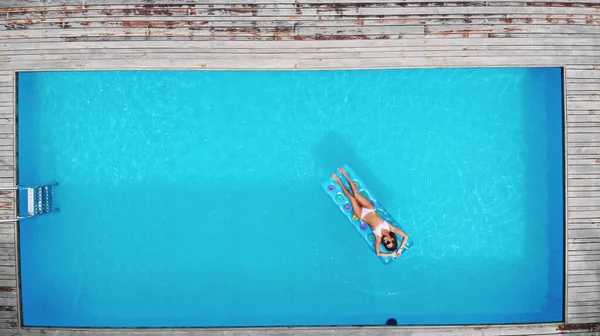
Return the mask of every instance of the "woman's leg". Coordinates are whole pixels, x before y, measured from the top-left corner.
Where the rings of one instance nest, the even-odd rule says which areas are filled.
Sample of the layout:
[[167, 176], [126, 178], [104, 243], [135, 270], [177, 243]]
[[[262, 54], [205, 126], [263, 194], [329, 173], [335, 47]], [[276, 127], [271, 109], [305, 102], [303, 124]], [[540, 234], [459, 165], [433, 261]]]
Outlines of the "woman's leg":
[[353, 182], [350, 178], [347, 173], [344, 169], [340, 167], [338, 170], [347, 180], [351, 188], [354, 195], [358, 202], [361, 206], [369, 209], [373, 209], [374, 205], [367, 199], [359, 193], [356, 187]]
[[350, 200], [352, 207], [354, 215], [356, 215], [359, 219], [361, 216], [362, 212], [362, 208], [359, 204], [356, 198], [346, 188], [340, 180], [335, 173], [332, 173], [332, 177], [340, 186], [345, 196]]

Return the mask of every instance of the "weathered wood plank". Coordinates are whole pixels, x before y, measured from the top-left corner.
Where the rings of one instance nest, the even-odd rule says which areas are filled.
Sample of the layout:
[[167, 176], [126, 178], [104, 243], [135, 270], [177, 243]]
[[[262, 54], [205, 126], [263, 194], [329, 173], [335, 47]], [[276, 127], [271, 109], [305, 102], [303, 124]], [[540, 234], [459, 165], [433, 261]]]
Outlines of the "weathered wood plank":
[[8, 328], [13, 329], [18, 327], [18, 322], [14, 321], [12, 322], [0, 322], [0, 327], [3, 328]]
[[590, 224], [598, 222], [600, 219], [600, 218], [570, 218], [568, 219], [569, 223], [578, 224]]
[[12, 104], [13, 98], [13, 93], [0, 93], [0, 101], [5, 102], [11, 102]]
[[0, 298], [6, 298], [11, 299], [11, 298], [16, 300], [17, 298], [16, 288], [10, 287], [12, 288], [8, 288], [8, 290], [5, 290], [5, 288], [0, 288]]
[[[567, 102], [567, 108], [570, 110], [598, 110], [599, 108], [596, 102]], [[581, 87], [578, 84], [577, 87]]]
[[[596, 124], [600, 125], [600, 115], [567, 115], [567, 122], [588, 123], [592, 124], [592, 125]], [[598, 103], [600, 104], [600, 95]]]
[[[128, 41], [143, 41], [147, 40], [158, 41], [172, 41], [176, 42], [189, 41], [245, 41], [264, 42], [269, 41], [288, 42], [300, 40], [309, 41], [328, 41], [351, 40], [358, 40], [362, 41], [387, 39], [392, 40], [405, 39], [403, 40], [415, 39], [421, 41], [445, 39], [452, 40], [456, 43], [468, 43], [465, 41], [480, 39], [486, 40], [490, 38], [512, 40], [525, 39], [530, 41], [537, 39], [551, 38], [567, 40], [574, 34], [540, 33], [522, 33], [515, 34], [508, 32], [504, 33], [491, 33], [471, 34], [467, 37], [463, 37], [462, 34], [431, 34], [423, 36], [417, 34], [381, 35], [369, 35], [327, 36], [323, 35], [305, 36], [283, 35], [276, 36], [267, 34], [263, 36], [238, 35], [234, 37], [226, 34], [210, 36], [197, 36], [193, 35], [181, 36], [175, 36], [167, 34], [152, 34], [149, 36], [134, 36], [128, 35], [124, 37], [115, 35], [105, 34], [99, 36], [95, 35], [53, 37], [43, 38], [31, 38], [23, 39], [27, 36], [25, 35], [20, 39], [12, 39], [12, 41], [20, 43], [61, 42], [61, 41], [76, 42]], [[592, 63], [578, 63], [576, 64], [595, 66], [596, 62]], [[592, 36], [588, 35], [582, 34], [582, 36]], [[564, 63], [556, 66], [563, 66]]]
[[[594, 161], [600, 158], [600, 156], [593, 154], [572, 154], [568, 156], [569, 160], [576, 160], [574, 161], [581, 160], [590, 160]], [[600, 174], [596, 177], [600, 178]], [[11, 150], [9, 149], [11, 148], [7, 149], [5, 150]]]
[[[596, 109], [590, 109], [576, 110], [568, 109], [567, 112], [568, 115], [588, 115], [599, 114], [600, 112], [600, 108]], [[574, 103], [578, 103], [580, 102], [576, 102]], [[573, 102], [568, 102], [571, 103]]]
[[[164, 9], [156, 10], [160, 15], [142, 15], [148, 8], [129, 8], [110, 6], [105, 6], [103, 10], [88, 8], [85, 13], [64, 14], [65, 10], [38, 12], [24, 11], [10, 13], [0, 19], [5, 25], [4, 29], [67, 29], [74, 26], [95, 27], [99, 24], [103, 27], [127, 27], [131, 25], [143, 27], [157, 27], [188, 26], [214, 24], [221, 26], [243, 26], [253, 22], [255, 26], [281, 26], [289, 23], [314, 24], [330, 24], [337, 21], [339, 26], [347, 25], [392, 24], [439, 24], [461, 19], [460, 23], [477, 23], [482, 19], [490, 19], [484, 24], [497, 24], [516, 23], [525, 25], [530, 24], [551, 24], [555, 25], [566, 24], [580, 24], [593, 25], [598, 24], [598, 18], [592, 15], [581, 13], [575, 13], [551, 14], [546, 12], [530, 13], [492, 13], [483, 11], [466, 16], [462, 13], [446, 14], [438, 14], [430, 12], [412, 14], [409, 9], [399, 14], [389, 13], [383, 16], [379, 15], [359, 15], [349, 12], [340, 15], [333, 12], [326, 12], [315, 15], [304, 14], [291, 16], [286, 15], [276, 16], [267, 9], [262, 14], [257, 10], [256, 15], [240, 15], [236, 16], [211, 14], [205, 9], [199, 8], [187, 8], [183, 9], [172, 7], [166, 14]], [[111, 15], [104, 15], [106, 11], [111, 11]], [[446, 3], [444, 7], [452, 7]], [[11, 25], [20, 25], [12, 28]]]
[[569, 318], [592, 318], [592, 317], [596, 318], [600, 318], [600, 313], [597, 313], [593, 311], [584, 312], [578, 311], [580, 312], [575, 312], [573, 313], [569, 312]]
[[[579, 254], [574, 254], [569, 253], [567, 259], [570, 262], [575, 262], [596, 261], [600, 261], [600, 253], [594, 254], [583, 254], [577, 255]], [[584, 231], [582, 230], [575, 230], [569, 233], [571, 234], [571, 233], [579, 231]], [[573, 284], [569, 282], [569, 287]], [[599, 284], [598, 283], [600, 289], [600, 282]]]
[[74, 41], [60, 41], [46, 42], [32, 38], [32, 43], [3, 40], [4, 50], [28, 50], [71, 49], [75, 50], [90, 48], [115, 49], [123, 48], [142, 49], [178, 48], [189, 49], [229, 49], [233, 52], [237, 49], [249, 49], [253, 50], [270, 49], [274, 50], [291, 49], [295, 52], [318, 49], [361, 48], [369, 48], [366, 50], [373, 50], [397, 47], [422, 47], [426, 46], [449, 47], [465, 46], [472, 47], [478, 46], [493, 50], [501, 50], [506, 48], [519, 46], [519, 49], [526, 49], [530, 46], [534, 48], [547, 48], [551, 46], [558, 46], [577, 47], [581, 45], [586, 46], [598, 46], [600, 43], [597, 38], [585, 38], [577, 35], [567, 38], [544, 38], [538, 37], [530, 40], [517, 38], [505, 39], [494, 39], [492, 44], [489, 39], [469, 37], [458, 40], [441, 36], [435, 37], [430, 37], [426, 40], [419, 39], [373, 40], [340, 40], [335, 42], [318, 40], [312, 41], [293, 40], [271, 41], [221, 41], [217, 40], [201, 41], [176, 41], [142, 40], [78, 42]]
[[[570, 250], [591, 250], [595, 251], [600, 250], [600, 243], [598, 242], [589, 242], [579, 241], [577, 242], [569, 242], [567, 245], [567, 249]], [[577, 266], [580, 268], [572, 268], [570, 264], [569, 267], [569, 271], [577, 270], [581, 270], [582, 265]]]
[[[0, 26], [0, 32], [5, 31], [40, 30], [54, 29], [66, 32], [76, 27], [84, 27], [88, 29], [108, 29], [107, 32], [113, 32], [117, 29], [129, 28], [133, 27], [151, 29], [172, 29], [177, 26], [193, 30], [217, 30], [242, 29], [255, 32], [275, 29], [283, 34], [293, 33], [305, 28], [342, 27], [351, 27], [361, 31], [364, 27], [405, 26], [425, 25], [430, 26], [442, 25], [449, 28], [456, 25], [463, 25], [467, 22], [471, 25], [503, 25], [507, 23], [516, 24], [527, 24], [527, 26], [543, 26], [554, 27], [559, 24], [592, 26], [600, 24], [600, 19], [590, 19], [588, 15], [555, 15], [551, 20], [545, 15], [527, 15], [520, 17], [510, 17], [506, 14], [499, 15], [473, 15], [467, 18], [460, 15], [441, 15], [437, 17], [426, 15], [404, 15], [388, 16], [384, 19], [373, 16], [362, 16], [354, 18], [325, 17], [320, 16], [310, 17], [297, 17], [293, 19], [286, 17], [241, 17], [240, 20], [232, 21], [226, 17], [203, 17], [199, 18], [181, 17], [170, 17], [150, 20], [146, 17], [123, 17], [119, 18], [111, 17], [109, 21], [104, 17], [69, 18], [67, 23], [64, 18], [48, 19], [9, 19], [4, 26]], [[511, 29], [510, 32], [518, 33], [522, 31]]]
[[569, 146], [567, 150], [567, 154], [581, 154], [596, 155], [600, 154], [600, 146], [587, 146], [579, 147]]
[[580, 90], [593, 90], [595, 91], [600, 90], [600, 82], [596, 83], [588, 82], [580, 82], [576, 83], [569, 83], [568, 86]]
[[578, 148], [597, 147], [600, 147], [600, 141], [593, 141], [591, 142], [583, 142], [585, 143], [577, 142], [569, 142], [567, 143], [567, 147]]
[[[10, 116], [14, 116], [14, 110], [15, 112], [14, 106], [0, 106], [0, 116], [5, 117]], [[7, 139], [0, 139], [0, 141], [5, 140]], [[0, 145], [4, 145], [2, 144], [0, 144]]]
[[600, 174], [600, 165], [579, 165], [571, 164], [569, 163], [568, 167], [570, 175], [571, 174]]
[[590, 78], [568, 78], [566, 79], [566, 83], [570, 84], [585, 83], [595, 83], [600, 82], [600, 78], [588, 77]]
[[580, 312], [576, 313], [572, 313], [574, 314], [568, 313], [568, 317], [570, 320], [573, 319], [594, 319], [600, 320], [600, 313], [592, 312]]
[[[568, 287], [568, 294], [570, 295], [574, 295], [576, 300], [578, 295], [584, 295], [590, 297], [592, 301], [599, 300], [600, 300], [600, 286], [595, 286], [591, 285], [593, 286], [586, 286]], [[583, 262], [574, 262], [577, 263], [585, 263]]]
[[568, 287], [596, 287], [600, 286], [600, 282], [596, 281], [582, 282], [570, 281], [569, 279], [568, 283]]
[[[567, 278], [567, 282], [570, 283], [578, 283], [576, 282], [585, 283], [591, 282], [595, 283], [599, 281], [600, 281], [600, 273], [596, 274], [575, 274], [569, 273]], [[569, 306], [576, 305], [577, 301], [575, 301], [575, 302], [569, 305]]]
[[[16, 278], [12, 278], [14, 279], [0, 279], [0, 286], [13, 287], [15, 287], [17, 283]], [[0, 310], [1, 312], [1, 307]]]
[[[12, 178], [0, 178], [0, 187], [11, 187], [15, 185], [15, 180]], [[12, 211], [9, 212], [12, 214]], [[1, 218], [4, 219], [8, 219], [6, 218]]]
[[[236, 2], [232, 0], [211, 0], [201, 3], [204, 5], [221, 5], [228, 4], [233, 5], [238, 4], [256, 5], [260, 4], [297, 6], [315, 4], [313, 5], [334, 4], [356, 4], [357, 0], [329, 0], [325, 2], [321, 0], [304, 0], [300, 1], [292, 0], [245, 0], [242, 2]], [[82, 0], [5, 0], [1, 3], [4, 8], [37, 7], [68, 6], [76, 7], [82, 5]], [[148, 0], [111, 0], [110, 5], [117, 7], [122, 5], [137, 6], [148, 5]], [[405, 2], [407, 5], [421, 3], [421, 2], [428, 3], [432, 6], [439, 6], [447, 4], [451, 5], [455, 2], [450, 2], [446, 0], [413, 0]], [[483, 5], [487, 3], [514, 3], [514, 0], [496, 0], [492, 2], [483, 2], [480, 0], [467, 0], [462, 2], [462, 6], [477, 5]], [[397, 0], [362, 0], [357, 3], [386, 5], [396, 3]], [[542, 3], [538, 3], [537, 6], [544, 4], [561, 6], [565, 6], [565, 0], [546, 0]], [[197, 5], [199, 1], [189, 0], [179, 0], [175, 2], [182, 6], [188, 6]], [[85, 1], [86, 5], [100, 5], [104, 3], [99, 1]], [[153, 4], [169, 4], [169, 0], [163, 0], [161, 1], [153, 1]], [[598, 0], [588, 0], [582, 5], [598, 3]]]
[[0, 247], [0, 255], [9, 256], [15, 256], [15, 249], [13, 248]]
[[[464, 24], [487, 24], [558, 25], [564, 24], [571, 25], [599, 25], [600, 18], [587, 14], [560, 14], [548, 15], [548, 13], [509, 13], [497, 14], [485, 12], [466, 16], [462, 13], [448, 14], [422, 13], [414, 14], [407, 13], [380, 15], [356, 15], [351, 13], [343, 15], [324, 13], [312, 16], [308, 15], [280, 16], [269, 15], [265, 16], [236, 16], [206, 15], [201, 11], [196, 10], [194, 15], [186, 15], [194, 10], [185, 10], [170, 13], [174, 15], [145, 16], [136, 14], [137, 10], [129, 9], [111, 9], [116, 13], [110, 16], [102, 15], [103, 10], [90, 10], [82, 15], [66, 15], [58, 11], [47, 12], [42, 18], [31, 17], [35, 12], [10, 13], [0, 21], [5, 25], [1, 30], [67, 29], [76, 27], [99, 28], [115, 28], [133, 27], [158, 28], [187, 27], [281, 27], [330, 26], [409, 25]], [[139, 9], [140, 13], [148, 9]]]
[[[575, 158], [578, 156], [574, 155], [569, 157], [568, 162], [569, 165], [600, 165], [600, 157], [596, 158], [592, 156], [591, 158]], [[596, 128], [590, 127], [589, 128], [579, 127], [576, 132], [587, 133], [597, 132]], [[600, 135], [599, 138], [600, 140]]]
[[[574, 252], [578, 253], [585, 250], [596, 251], [594, 249], [600, 241], [600, 239], [594, 237], [589, 239], [583, 238], [569, 238], [567, 234], [567, 243], [568, 253], [572, 253]], [[596, 270], [600, 272], [600, 269]], [[573, 271], [573, 269], [570, 270]]]
[[[332, 335], [341, 336], [345, 335], [364, 336], [394, 336], [407, 334], [413, 336], [447, 336], [451, 335], [478, 336], [484, 335], [503, 336], [525, 335], [532, 336], [566, 335], [575, 336], [598, 336], [597, 332], [583, 331], [578, 332], [572, 330], [562, 331], [556, 323], [551, 328], [546, 325], [532, 326], [523, 325], [515, 326], [505, 326], [500, 330], [493, 326], [486, 326], [483, 332], [480, 327], [457, 326], [452, 331], [442, 327], [405, 327], [401, 329], [394, 327], [389, 328], [371, 327], [327, 329], [323, 328], [260, 328], [248, 329], [244, 328], [230, 329], [206, 329], [202, 330], [194, 329], [183, 330], [179, 329], [148, 329], [131, 331], [120, 329], [110, 330], [110, 335], [121, 336], [137, 335], [142, 336], [155, 336], [169, 334], [181, 336], [207, 336], [217, 335], [240, 336], [255, 336], [259, 335], [270, 336], [319, 336]], [[109, 335], [93, 330], [79, 329], [75, 331], [67, 329], [28, 329], [14, 330], [6, 329], [3, 335], [10, 336], [71, 336], [75, 335], [88, 336]]]
[[7, 258], [0, 258], [0, 267], [15, 267], [16, 263], [16, 259], [12, 258], [13, 259]]
[[587, 243], [591, 242], [593, 243], [600, 242], [600, 239], [596, 238], [592, 238], [586, 239], [588, 238], [584, 239], [568, 238], [567, 241], [569, 243], [573, 242], [574, 243]]
[[124, 16], [131, 15], [152, 18], [156, 17], [197, 16], [226, 16], [232, 19], [240, 17], [267, 17], [271, 16], [294, 17], [327, 15], [341, 17], [346, 16], [371, 15], [434, 14], [468, 14], [487, 13], [491, 14], [540, 13], [551, 15], [562, 14], [585, 14], [594, 15], [599, 5], [591, 3], [571, 3], [567, 5], [563, 2], [556, 2], [551, 4], [547, 2], [530, 3], [520, 2], [439, 2], [439, 6], [431, 6], [432, 2], [425, 4], [411, 1], [369, 5], [363, 2], [359, 2], [336, 5], [330, 3], [314, 4], [259, 4], [255, 6], [249, 6], [241, 4], [198, 4], [191, 6], [147, 5], [142, 6], [128, 5], [95, 6], [91, 5], [86, 6], [56, 7], [47, 6], [24, 8], [5, 8], [0, 10], [0, 14], [5, 13], [11, 18], [27, 19], [61, 17], [112, 16]]
[[[321, 53], [315, 52], [309, 54], [291, 53], [266, 54], [248, 53], [215, 53], [207, 50], [203, 52], [181, 52], [176, 55], [178, 60], [188, 59], [193, 60], [202, 59], [208, 62], [212, 62], [224, 60], [232, 61], [255, 60], [263, 60], [274, 59], [300, 61], [316, 59], [322, 60], [346, 58], [347, 59], [414, 58], [418, 57], [423, 58], [436, 57], [440, 51], [408, 50], [393, 52], [386, 51], [372, 52]], [[5, 63], [11, 65], [35, 62], [52, 62], [83, 61], [88, 62], [110, 60], [123, 60], [164, 59], [174, 51], [147, 52], [137, 53], [130, 49], [127, 53], [121, 53], [111, 54], [107, 53], [81, 54], [77, 53], [61, 54], [45, 54], [35, 55], [27, 54], [10, 56], [10, 61]], [[483, 57], [489, 55], [489, 51], [467, 50], [443, 52], [446, 58], [457, 57]], [[566, 50], [556, 51], [545, 51], [545, 55], [551, 54], [555, 57], [564, 56], [583, 56], [590, 57], [594, 54], [600, 59], [600, 49], [597, 51], [580, 53]], [[590, 132], [599, 132], [595, 128], [587, 127], [582, 127], [578, 124], [568, 124], [573, 133]], [[514, 51], [494, 51], [495, 57], [508, 57], [515, 56]]]
[[[10, 67], [14, 69], [28, 68], [35, 65], [38, 70], [69, 69], [84, 69], [95, 70], [111, 69], [118, 65], [131, 69], [247, 69], [251, 70], [260, 69], [341, 69], [364, 69], [375, 68], [379, 69], [403, 67], [428, 67], [432, 64], [451, 67], [467, 67], [479, 65], [483, 63], [510, 66], [557, 66], [561, 61], [561, 57], [545, 56], [522, 56], [518, 55], [494, 57], [435, 57], [425, 58], [421, 57], [357, 59], [284, 59], [273, 58], [235, 60], [227, 59], [178, 59], [174, 57], [170, 59], [155, 59], [150, 55], [144, 59], [130, 59], [116, 58], [108, 60], [94, 60], [88, 61], [80, 60], [11, 62]], [[577, 57], [565, 56], [564, 60], [575, 61], [580, 64], [592, 64], [597, 62], [597, 57]], [[591, 134], [571, 134], [569, 141], [594, 141], [595, 135]]]
[[[0, 124], [0, 133], [13, 133], [14, 131], [14, 126], [11, 124]], [[7, 119], [9, 118], [4, 118]], [[1, 93], [0, 95], [1, 97]]]
[[570, 143], [577, 143], [575, 142], [584, 143], [596, 143], [600, 138], [598, 133], [571, 133], [567, 130], [568, 134], [567, 135], [567, 141]]
[[179, 37], [189, 38], [194, 37], [206, 37], [249, 38], [256, 39], [260, 37], [278, 39], [333, 39], [352, 38], [361, 39], [370, 37], [377, 38], [392, 38], [398, 36], [416, 35], [420, 36], [427, 35], [455, 36], [467, 37], [471, 34], [486, 37], [490, 34], [501, 34], [508, 33], [512, 35], [525, 34], [598, 34], [598, 27], [583, 25], [564, 26], [544, 25], [529, 25], [525, 26], [513, 25], [474, 25], [432, 26], [410, 25], [403, 26], [395, 25], [390, 26], [332, 27], [298, 27], [292, 32], [282, 32], [279, 27], [258, 29], [250, 28], [234, 28], [212, 29], [202, 27], [191, 30], [187, 28], [153, 29], [145, 28], [104, 29], [100, 28], [81, 29], [31, 30], [25, 34], [20, 30], [13, 30], [3, 31], [0, 36], [4, 39], [42, 38], [59, 38], [64, 39], [82, 37], [137, 37], [151, 38], [156, 36]]
[[[568, 56], [590, 56], [600, 54], [600, 45], [574, 49], [572, 46], [517, 46], [494, 48], [483, 46], [451, 45], [447, 46], [429, 45], [422, 44], [417, 46], [407, 45], [403, 46], [338, 48], [334, 47], [324, 48], [216, 48], [212, 47], [200, 48], [195, 47], [181, 48], [175, 44], [171, 47], [149, 48], [112, 48], [107, 50], [99, 43], [97, 48], [58, 48], [16, 49], [0, 52], [5, 62], [18, 60], [47, 59], [78, 59], [92, 55], [101, 55], [91, 57], [105, 58], [122, 54], [130, 54], [124, 57], [137, 57], [151, 53], [157, 56], [167, 53], [177, 54], [179, 58], [204, 57], [222, 58], [227, 57], [237, 58], [246, 57], [277, 57], [281, 58], [294, 56], [298, 58], [320, 57], [335, 58], [345, 58], [351, 55], [363, 57], [381, 57], [406, 56], [416, 53], [422, 56], [436, 55], [442, 52], [449, 56], [480, 56], [489, 55], [491, 51], [495, 56], [525, 54], [535, 51], [541, 55]], [[566, 96], [569, 101], [587, 100], [595, 100], [595, 95], [574, 94]], [[204, 45], [203, 41], [198, 43]]]
[[[1, 223], [0, 226], [0, 234], [14, 234], [15, 230], [15, 225], [12, 223]], [[2, 199], [9, 199], [13, 201], [14, 201], [14, 198], [13, 197], [7, 198], [6, 196], [2, 195]]]
[[[580, 230], [600, 230], [600, 219], [594, 223], [569, 223], [568, 226], [569, 232], [569, 236], [571, 236], [571, 232], [574, 232]], [[576, 251], [570, 251], [569, 253], [572, 255], [577, 255]], [[597, 253], [600, 254], [600, 251]]]
[[[569, 324], [574, 325], [590, 325], [598, 322], [598, 317], [584, 317], [572, 316], [574, 317], [569, 316], [568, 318]], [[579, 336], [584, 336], [587, 334], [583, 334]], [[597, 333], [595, 333], [595, 336], [598, 336]], [[594, 333], [591, 334], [594, 335]]]
[[16, 306], [17, 304], [17, 297], [7, 298], [0, 297], [0, 306]]
[[[8, 232], [6, 233], [0, 233], [0, 244], [7, 244], [9, 243], [14, 245], [14, 232]], [[14, 209], [14, 204], [13, 202], [9, 202], [9, 206], [8, 204], [7, 207], [1, 209], [6, 210]]]
[[[5, 231], [0, 232], [0, 244], [6, 243], [10, 242], [10, 243], [14, 244], [14, 230], [10, 230], [8, 229]], [[4, 210], [11, 210], [15, 208], [15, 205], [13, 200], [9, 200], [11, 201], [6, 201], [2, 202], [4, 203], [1, 209]]]
[[[0, 124], [3, 125], [14, 125], [14, 122], [15, 120], [13, 116], [0, 116]], [[0, 156], [4, 155], [5, 154], [1, 152], [1, 150], [0, 149]]]
[[600, 293], [593, 287], [571, 287], [567, 288], [569, 296], [568, 301], [572, 301], [579, 302], [583, 305], [587, 305], [589, 301], [600, 301], [600, 297], [596, 296], [600, 294]]
[[600, 96], [589, 94], [584, 95], [580, 95], [570, 94], [572, 95], [567, 95], [567, 101], [600, 101]]
[[568, 97], [577, 96], [591, 96], [595, 99], [597, 96], [599, 100], [600, 98], [598, 95], [598, 92], [594, 90], [584, 90], [568, 89], [566, 93], [567, 93], [567, 99]]
[[[600, 156], [599, 156], [595, 154], [572, 154], [570, 155], [569, 156], [569, 160], [597, 160]], [[3, 146], [6, 148], [0, 147], [0, 150], [9, 151], [13, 147], [7, 146]], [[574, 174], [570, 174], [570, 177], [574, 177], [579, 175]], [[600, 174], [596, 176], [593, 177], [596, 178], [600, 178]], [[586, 175], [582, 177], [591, 177], [588, 175]]]
[[[594, 228], [590, 229], [570, 230], [569, 233], [569, 237], [574, 238], [586, 238], [593, 237], [600, 238], [600, 229]], [[598, 259], [599, 261], [600, 259], [600, 254]]]
[[568, 206], [568, 210], [571, 211], [596, 211], [600, 210], [600, 206], [599, 208], [598, 205], [594, 204], [589, 205], [589, 204], [578, 205], [574, 205], [569, 202]]
[[[384, 5], [397, 3], [397, 1], [391, 0], [330, 0], [326, 2], [319, 0], [305, 0], [301, 1], [291, 0], [245, 0], [242, 2], [237, 2], [230, 0], [209, 0], [201, 3], [205, 6], [236, 5], [244, 5], [248, 7], [261, 4], [283, 6], [307, 6], [311, 5], [318, 6], [337, 4], [344, 4], [355, 5], [359, 3], [363, 4]], [[42, 7], [46, 9], [50, 9], [56, 7], [69, 9], [74, 8], [101, 6], [107, 5], [104, 1], [85, 1], [84, 7], [81, 0], [6, 0], [2, 2], [3, 8], [10, 8], [17, 11], [21, 8], [35, 8]], [[482, 6], [488, 3], [498, 3], [502, 5], [509, 5], [516, 2], [513, 0], [495, 0], [492, 2], [483, 2], [480, 0], [469, 0], [460, 2], [443, 0], [412, 0], [404, 2], [408, 5], [422, 3], [430, 4], [429, 6], [455, 5], [468, 6]], [[110, 0], [110, 7], [129, 6], [135, 6], [140, 7], [148, 4], [148, 0]], [[178, 7], [186, 7], [198, 5], [198, 1], [190, 0], [179, 0], [175, 2], [168, 0], [154, 1], [151, 3], [158, 6], [176, 3]], [[547, 3], [547, 6], [565, 6], [565, 0], [546, 0], [542, 3], [534, 4], [540, 6]], [[597, 4], [599, 0], [588, 0], [581, 4], [575, 4], [575, 6], [584, 6], [587, 4]]]
[[593, 219], [570, 219], [569, 218], [568, 223], [574, 225], [574, 227], [579, 227], [584, 228], [585, 226], [596, 227], [596, 225], [600, 225], [600, 219], [595, 219], [591, 218]]
[[[4, 266], [0, 267], [0, 277], [4, 278], [8, 278], [15, 277], [16, 275], [15, 271], [15, 267], [11, 267]], [[13, 248], [14, 250], [14, 247]]]
[[590, 305], [592, 306], [577, 306], [569, 307], [568, 313], [570, 314], [585, 313], [600, 313], [600, 306]]
[[[0, 169], [0, 178], [13, 178], [14, 176], [14, 172], [12, 170], [14, 169], [8, 169], [6, 170]], [[14, 200], [10, 200], [10, 202], [14, 202]]]
[[572, 69], [568, 69], [567, 67], [565, 75], [566, 74], [566, 79], [581, 78], [586, 78], [584, 79], [593, 78], [600, 78], [600, 70], [588, 70]]
[[[3, 319], [11, 319], [16, 320], [18, 317], [18, 312], [14, 311], [0, 311], [0, 318]], [[586, 310], [582, 310], [580, 311], [584, 311]], [[593, 311], [592, 309], [591, 311]]]
[[139, 335], [151, 335], [155, 336], [169, 334], [181, 336], [207, 336], [212, 335], [245, 336], [256, 336], [260, 335], [269, 336], [328, 336], [332, 335], [339, 336], [347, 335], [360, 336], [396, 336], [400, 335], [423, 336], [448, 336], [453, 335], [476, 336], [488, 335], [493, 336], [513, 336], [517, 335], [540, 336], [567, 334], [571, 336], [598, 336], [596, 332], [591, 332], [583, 327], [578, 333], [578, 329], [562, 331], [557, 324], [540, 324], [536, 325], [490, 326], [456, 326], [451, 328], [438, 326], [422, 327], [406, 327], [402, 328], [390, 327], [386, 328], [378, 327], [342, 328], [334, 329], [305, 327], [301, 328], [253, 328], [217, 329], [146, 329], [138, 330], [116, 329], [111, 330], [75, 329], [33, 329], [29, 328], [16, 331], [7, 330], [4, 335], [11, 336], [15, 335], [30, 336], [69, 336], [78, 335], [87, 336], [110, 335], [120, 336]]
[[[15, 233], [15, 228], [13, 227], [2, 227], [0, 230], [0, 235], [14, 235]], [[11, 200], [11, 203], [14, 203], [14, 200]], [[14, 208], [14, 205], [11, 205], [11, 208]]]

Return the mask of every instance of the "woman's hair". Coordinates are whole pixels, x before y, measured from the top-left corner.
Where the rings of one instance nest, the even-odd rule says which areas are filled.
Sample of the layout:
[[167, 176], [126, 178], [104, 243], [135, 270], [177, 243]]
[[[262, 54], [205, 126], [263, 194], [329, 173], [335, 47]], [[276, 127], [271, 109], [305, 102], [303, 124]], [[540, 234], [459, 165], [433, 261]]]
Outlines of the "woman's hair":
[[390, 232], [389, 234], [392, 239], [392, 241], [391, 248], [387, 248], [389, 247], [384, 243], [383, 243], [383, 239], [382, 242], [387, 251], [395, 251], [398, 247], [398, 240], [395, 233], [394, 232]]

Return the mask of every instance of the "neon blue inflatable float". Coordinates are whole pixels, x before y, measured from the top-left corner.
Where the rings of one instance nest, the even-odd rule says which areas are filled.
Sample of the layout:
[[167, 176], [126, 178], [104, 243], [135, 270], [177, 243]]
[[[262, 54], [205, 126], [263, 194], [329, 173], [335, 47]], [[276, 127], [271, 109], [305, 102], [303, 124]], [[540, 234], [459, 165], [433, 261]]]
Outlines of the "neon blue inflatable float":
[[[352, 225], [362, 237], [375, 255], [375, 249], [374, 245], [375, 237], [369, 226], [364, 223], [354, 215], [349, 199], [343, 193], [339, 185], [330, 176], [323, 182], [322, 187], [325, 192], [339, 208], [348, 219]], [[374, 205], [378, 215], [392, 225], [401, 229], [406, 232], [381, 204], [376, 200], [375, 196], [371, 193], [367, 187], [347, 165], [343, 165], [343, 167], [352, 179], [360, 194], [371, 201]], [[396, 258], [387, 256], [389, 257], [378, 257], [385, 264], [389, 264]], [[410, 235], [404, 249], [409, 249], [412, 245], [412, 240]], [[349, 191], [350, 189], [345, 178], [338, 173], [338, 175]], [[379, 251], [389, 253], [382, 244]], [[405, 250], [402, 255], [406, 254]]]

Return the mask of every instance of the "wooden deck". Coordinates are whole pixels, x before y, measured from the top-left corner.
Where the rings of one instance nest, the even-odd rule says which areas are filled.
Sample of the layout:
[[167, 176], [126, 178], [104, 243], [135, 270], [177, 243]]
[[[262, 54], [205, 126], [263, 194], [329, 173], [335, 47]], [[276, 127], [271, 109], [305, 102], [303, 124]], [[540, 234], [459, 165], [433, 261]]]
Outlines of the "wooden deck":
[[[490, 1], [452, 0], [331, 0], [324, 2], [316, 0], [206, 0], [197, 5], [191, 0], [106, 0], [1, 0], [0, 5], [0, 142], [0, 186], [13, 186], [16, 180], [15, 157], [15, 71], [115, 69], [314, 69], [424, 67], [478, 67], [549, 66], [565, 68], [565, 132], [567, 233], [566, 321], [558, 324], [486, 327], [289, 329], [181, 330], [172, 332], [179, 335], [205, 334], [332, 335], [397, 335], [401, 334], [438, 335], [458, 334], [477, 335], [521, 335], [573, 333], [600, 334], [600, 0], [562, 1], [549, 0], [534, 2], [503, 0]], [[16, 224], [0, 224], [0, 335], [138, 334], [163, 335], [167, 330], [112, 331], [41, 329], [20, 329], [18, 290], [18, 232]], [[15, 215], [14, 194], [0, 194], [0, 217]]]

